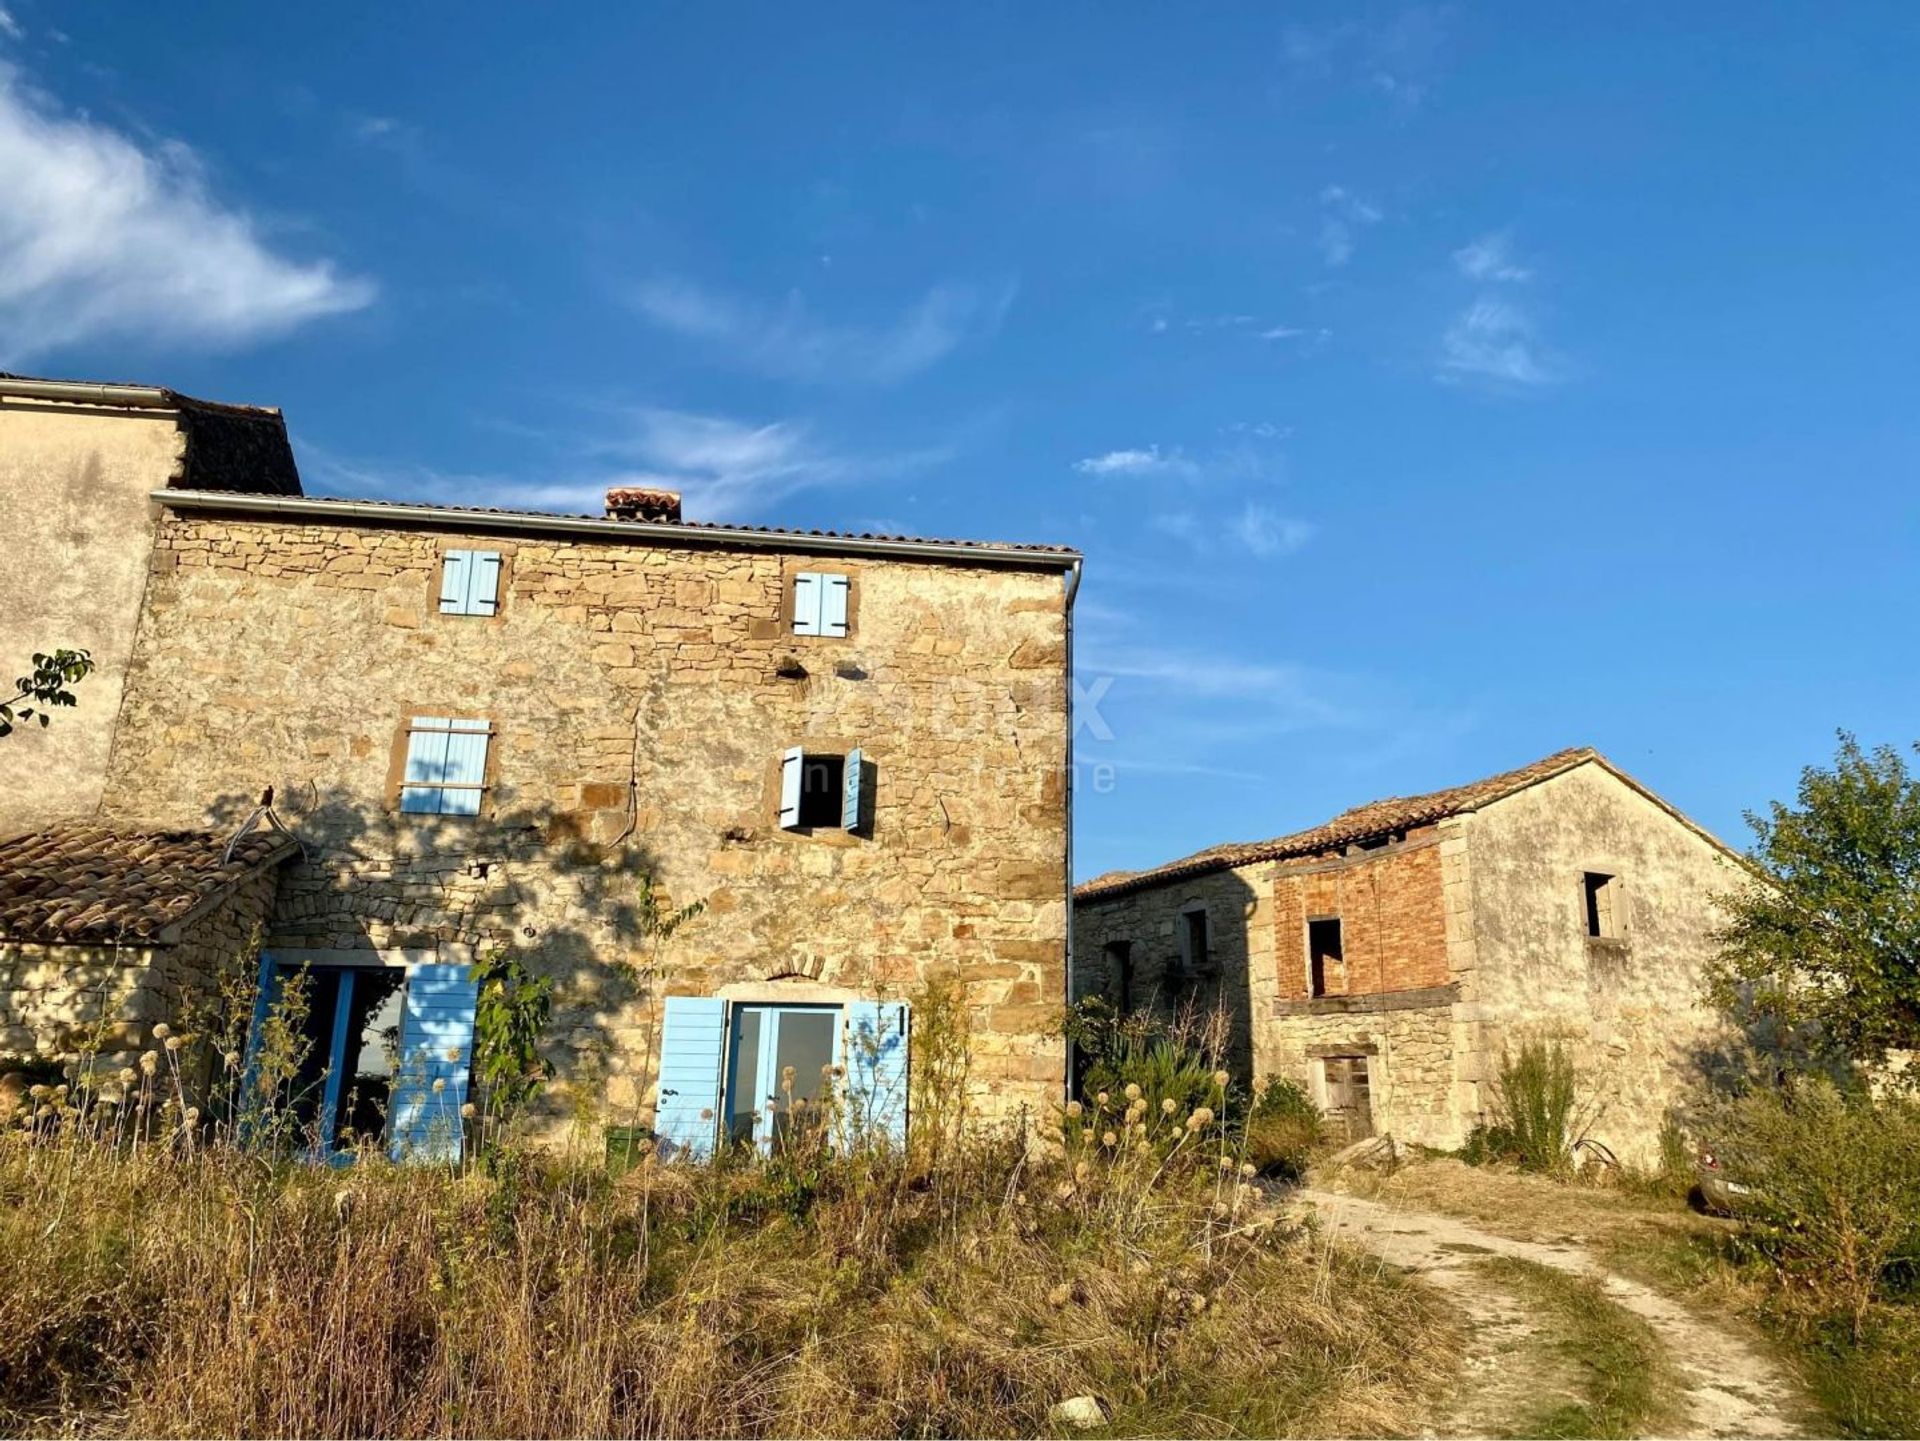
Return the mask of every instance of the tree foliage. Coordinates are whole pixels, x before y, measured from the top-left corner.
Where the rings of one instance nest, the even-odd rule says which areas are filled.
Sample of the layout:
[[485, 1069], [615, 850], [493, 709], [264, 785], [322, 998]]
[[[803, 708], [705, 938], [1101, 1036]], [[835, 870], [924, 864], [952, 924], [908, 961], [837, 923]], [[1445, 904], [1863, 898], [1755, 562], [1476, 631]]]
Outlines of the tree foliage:
[[36, 719], [43, 728], [50, 723], [49, 707], [72, 707], [77, 703], [70, 687], [85, 679], [96, 666], [85, 649], [59, 649], [50, 654], [33, 654], [33, 672], [15, 679], [15, 693], [0, 703], [0, 738], [11, 734], [17, 723]]
[[1893, 746], [1864, 751], [1853, 737], [1842, 732], [1833, 767], [1804, 769], [1795, 805], [1773, 802], [1768, 815], [1750, 814], [1758, 874], [1735, 894], [1722, 898], [1730, 914], [1714, 979], [1716, 1000], [1729, 1011], [1764, 1018], [1789, 1031], [1811, 1032], [1852, 1062], [1877, 1066], [1893, 1050], [1920, 1048], [1920, 782]]

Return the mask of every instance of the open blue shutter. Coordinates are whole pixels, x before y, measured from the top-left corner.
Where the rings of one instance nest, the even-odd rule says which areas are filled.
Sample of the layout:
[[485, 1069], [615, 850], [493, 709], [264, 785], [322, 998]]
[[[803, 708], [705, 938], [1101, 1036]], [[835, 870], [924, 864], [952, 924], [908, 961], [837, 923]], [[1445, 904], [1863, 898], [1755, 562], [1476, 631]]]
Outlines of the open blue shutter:
[[847, 1039], [843, 1049], [848, 1121], [858, 1138], [904, 1144], [907, 1132], [908, 1108], [908, 1068], [910, 1008], [905, 1002], [853, 1002], [846, 1007]]
[[706, 1159], [713, 1154], [722, 1106], [722, 1065], [727, 1047], [727, 1002], [722, 999], [670, 996], [665, 999], [660, 1048], [659, 1088], [654, 1127], [662, 1158]]
[[812, 573], [800, 573], [795, 580], [793, 633], [799, 635], [817, 635], [821, 633], [822, 576]]
[[[477, 988], [470, 965], [420, 964], [409, 966], [400, 1039], [400, 1051], [392, 1084], [388, 1121], [389, 1149], [394, 1160], [423, 1160], [456, 1164], [462, 1155], [463, 1125], [460, 1108], [466, 1102], [473, 1047]], [[445, 1082], [439, 1091], [433, 1089], [436, 1081]]]
[[844, 767], [842, 812], [841, 819], [842, 829], [851, 832], [858, 831], [862, 825], [864, 788], [862, 752], [857, 747], [847, 754]]
[[849, 576], [828, 574], [818, 577], [821, 599], [819, 634], [832, 637], [843, 637], [847, 635]]
[[[443, 729], [414, 729], [409, 734], [400, 810], [415, 813], [438, 813], [441, 808], [441, 793], [437, 787], [446, 777], [449, 734]], [[443, 718], [420, 718], [413, 723], [418, 726], [439, 727], [448, 724]]]
[[468, 583], [466, 614], [490, 617], [496, 613], [497, 607], [501, 557], [497, 552], [477, 551], [471, 553], [470, 574]]
[[781, 779], [779, 823], [783, 829], [796, 829], [799, 824], [804, 758], [803, 748], [793, 747], [783, 753]]
[[269, 1099], [259, 1094], [259, 1055], [264, 1029], [280, 991], [278, 967], [271, 954], [263, 951], [259, 959], [255, 1000], [246, 1041], [242, 1079], [237, 1108], [241, 1118], [239, 1129], [243, 1139], [249, 1128], [249, 1119]]
[[443, 554], [442, 582], [440, 593], [440, 609], [442, 613], [466, 614], [472, 553], [466, 550], [449, 550]]

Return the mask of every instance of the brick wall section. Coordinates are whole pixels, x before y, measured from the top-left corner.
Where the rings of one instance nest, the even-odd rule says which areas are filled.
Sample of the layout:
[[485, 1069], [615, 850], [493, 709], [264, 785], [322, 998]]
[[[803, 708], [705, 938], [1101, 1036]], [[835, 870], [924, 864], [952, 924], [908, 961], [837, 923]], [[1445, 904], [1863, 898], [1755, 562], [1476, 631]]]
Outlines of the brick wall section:
[[1325, 862], [1280, 862], [1274, 875], [1274, 962], [1282, 1000], [1304, 999], [1309, 993], [1307, 925], [1308, 919], [1336, 915], [1341, 921], [1345, 968], [1329, 967], [1326, 978], [1329, 995], [1373, 995], [1443, 986], [1450, 980], [1441, 857], [1437, 831], [1431, 828], [1410, 834], [1404, 845]]
[[254, 982], [251, 942], [269, 918], [275, 893], [276, 870], [269, 868], [238, 886], [181, 925], [175, 943], [127, 947], [0, 943], [0, 1070], [10, 1061], [81, 1054], [108, 1074], [136, 1062], [140, 1052], [154, 1045], [151, 1028], [161, 1020], [195, 1039], [184, 1059], [191, 1077], [200, 1078], [217, 1042], [229, 1029], [236, 1005], [244, 1005]]
[[[1063, 584], [1057, 572], [569, 539], [516, 540], [368, 526], [318, 526], [171, 514], [162, 522], [106, 797], [110, 820], [229, 824], [270, 781], [311, 859], [290, 869], [271, 939], [277, 949], [435, 951], [512, 944], [557, 978], [555, 1111], [580, 1103], [624, 1124], [649, 1111], [660, 998], [799, 976], [862, 994], [904, 994], [935, 970], [957, 974], [968, 987], [978, 1099], [993, 1112], [1057, 1099], [1065, 1058], [1053, 1028], [1064, 992], [1066, 700]], [[391, 784], [401, 725], [408, 713], [486, 718], [495, 725], [486, 813], [478, 819], [397, 816]], [[777, 828], [778, 754], [791, 744], [838, 752], [856, 744], [878, 768], [871, 836], [790, 834]], [[851, 574], [856, 624], [847, 639], [792, 637], [781, 621], [783, 594], [800, 568]], [[496, 618], [440, 616], [435, 601], [441, 552], [460, 546], [504, 552], [503, 602]], [[636, 932], [635, 879], [654, 875], [672, 905], [702, 899], [707, 912], [656, 951]]]

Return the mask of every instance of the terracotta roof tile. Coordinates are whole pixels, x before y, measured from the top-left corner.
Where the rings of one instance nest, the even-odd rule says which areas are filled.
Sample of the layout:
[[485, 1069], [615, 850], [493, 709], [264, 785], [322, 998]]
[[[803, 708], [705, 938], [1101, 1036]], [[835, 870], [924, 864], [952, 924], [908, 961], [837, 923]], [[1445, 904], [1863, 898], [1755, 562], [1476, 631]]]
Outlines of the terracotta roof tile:
[[157, 940], [165, 929], [234, 884], [294, 853], [298, 843], [282, 831], [262, 830], [243, 837], [228, 864], [221, 864], [229, 835], [205, 831], [132, 831], [82, 825], [47, 830], [0, 842], [0, 938], [18, 941], [93, 943]]
[[1595, 749], [1583, 747], [1563, 750], [1522, 767], [1462, 785], [1417, 796], [1384, 798], [1352, 808], [1321, 825], [1268, 840], [1219, 845], [1148, 870], [1108, 872], [1081, 884], [1074, 891], [1075, 899], [1091, 899], [1127, 893], [1169, 880], [1257, 862], [1312, 855], [1473, 810], [1591, 760], [1607, 764]]

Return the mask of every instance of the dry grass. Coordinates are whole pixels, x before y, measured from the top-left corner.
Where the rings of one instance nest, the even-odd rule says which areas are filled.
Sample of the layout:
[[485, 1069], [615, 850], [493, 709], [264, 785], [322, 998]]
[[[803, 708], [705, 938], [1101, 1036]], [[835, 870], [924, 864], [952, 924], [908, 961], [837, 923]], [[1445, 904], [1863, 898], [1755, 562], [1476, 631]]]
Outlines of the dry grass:
[[364, 1163], [346, 1171], [261, 1159], [233, 1149], [128, 1148], [14, 1133], [0, 1140], [0, 1431], [182, 1435], [1044, 1435], [1050, 1404], [1086, 1392], [1109, 1403], [1115, 1432], [1146, 1435], [1406, 1434], [1451, 1370], [1446, 1324], [1421, 1294], [1286, 1227], [1201, 1146], [1090, 1163], [1055, 1149], [1049, 1161], [1004, 1138], [956, 1148], [933, 1170], [888, 1156], [686, 1169], [647, 1162], [616, 1180], [588, 1167], [522, 1158], [489, 1176]]

